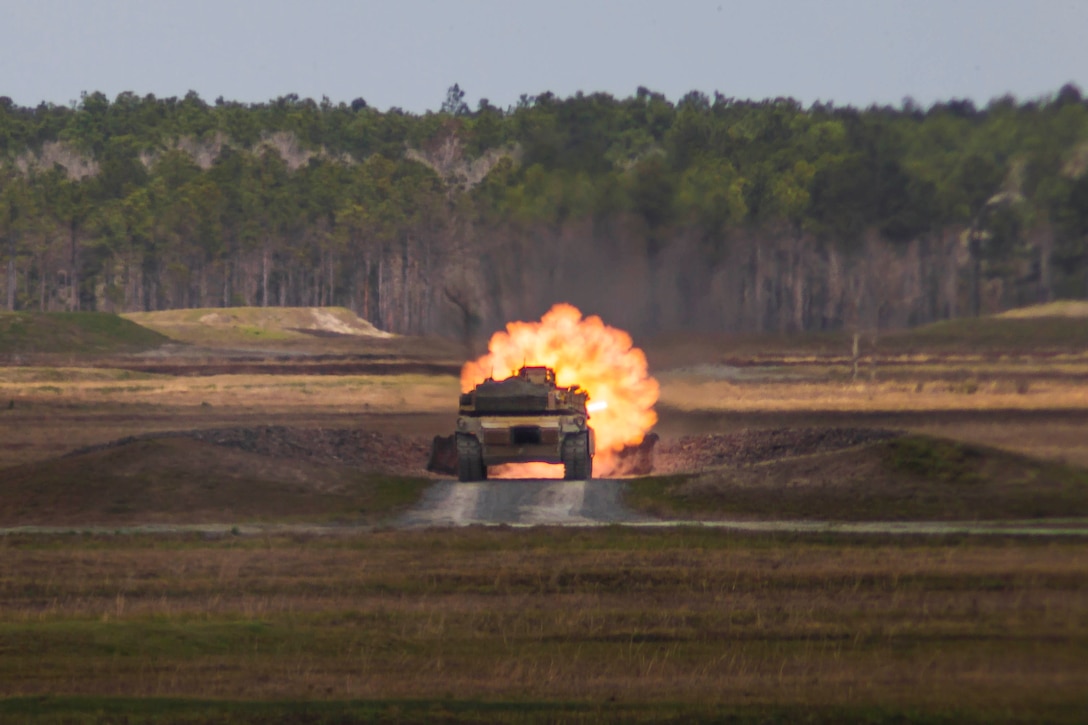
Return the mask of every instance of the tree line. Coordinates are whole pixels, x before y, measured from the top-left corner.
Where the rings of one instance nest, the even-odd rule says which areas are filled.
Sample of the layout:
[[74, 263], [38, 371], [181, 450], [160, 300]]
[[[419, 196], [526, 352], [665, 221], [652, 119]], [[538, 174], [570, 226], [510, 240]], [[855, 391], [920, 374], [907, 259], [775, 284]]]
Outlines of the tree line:
[[477, 337], [513, 318], [534, 317], [563, 299], [644, 335], [669, 330], [752, 331], [890, 327], [989, 312], [1059, 297], [1088, 297], [1088, 102], [1069, 84], [1048, 98], [1021, 102], [1006, 96], [979, 108], [969, 101], [860, 109], [819, 103], [806, 108], [790, 98], [752, 101], [692, 92], [675, 102], [642, 87], [627, 99], [598, 94], [526, 96], [503, 110], [482, 99], [473, 111], [456, 85], [436, 111], [418, 114], [288, 95], [259, 105], [185, 98], [89, 93], [69, 106], [20, 107], [0, 96], [0, 305], [10, 310], [143, 310], [232, 305], [343, 305], [391, 332]]

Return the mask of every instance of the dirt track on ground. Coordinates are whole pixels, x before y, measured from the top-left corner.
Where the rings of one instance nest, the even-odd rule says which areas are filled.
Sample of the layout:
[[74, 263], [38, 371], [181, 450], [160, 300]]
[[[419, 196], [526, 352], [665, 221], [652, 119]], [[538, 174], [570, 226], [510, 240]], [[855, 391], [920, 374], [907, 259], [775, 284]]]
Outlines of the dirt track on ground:
[[420, 503], [400, 518], [396, 525], [405, 528], [483, 526], [564, 526], [575, 527], [623, 525], [650, 529], [689, 526], [758, 533], [805, 533], [859, 535], [927, 535], [1088, 536], [1088, 521], [1076, 520], [969, 522], [884, 521], [874, 522], [842, 522], [787, 520], [771, 521], [750, 521], [661, 520], [626, 509], [622, 503], [623, 481], [597, 479], [589, 481], [507, 480], [493, 482], [463, 483], [444, 481], [432, 486]]
[[[1088, 537], [1088, 521], [1080, 519], [1059, 520], [961, 521], [910, 521], [840, 522], [807, 520], [745, 521], [661, 520], [631, 511], [622, 505], [624, 481], [596, 479], [590, 481], [508, 480], [473, 483], [437, 481], [418, 504], [383, 528], [413, 529], [488, 526], [530, 527], [539, 526], [574, 527], [623, 526], [650, 529], [697, 527], [749, 533], [810, 534], [864, 536], [943, 536]], [[374, 526], [309, 524], [305, 523], [219, 523], [199, 524], [157, 524], [114, 526], [22, 526], [0, 527], [0, 536], [23, 534], [63, 534], [75, 531], [91, 534], [133, 534], [154, 535], [199, 534], [210, 537], [259, 535], [348, 536], [371, 530]]]
[[747, 465], [786, 458], [844, 449], [894, 437], [899, 434], [895, 431], [863, 428], [782, 428], [766, 430], [748, 430], [727, 434], [710, 434], [683, 436], [677, 440], [660, 445], [655, 453], [655, 473], [665, 474], [700, 471], [710, 467]]
[[302, 362], [287, 358], [270, 361], [266, 359], [242, 359], [205, 363], [197, 361], [192, 363], [169, 361], [110, 362], [107, 367], [138, 372], [186, 377], [205, 377], [223, 375], [311, 375], [327, 376], [350, 375], [403, 375], [408, 374], [457, 376], [460, 372], [460, 365], [449, 363], [420, 361], [412, 362], [334, 357], [326, 359], [315, 357]]
[[[988, 522], [942, 521], [846, 522], [783, 520], [773, 521], [741, 520], [714, 521], [678, 519], [664, 520], [630, 510], [623, 505], [624, 480], [595, 479], [590, 481], [510, 480], [461, 483], [437, 478], [418, 504], [388, 524], [400, 528], [453, 527], [480, 525], [537, 526], [586, 526], [619, 525], [654, 528], [687, 525], [753, 532], [908, 535], [987, 534], [1012, 535], [1088, 535], [1088, 522], [1052, 520]], [[400, 475], [423, 475], [431, 439], [421, 435], [341, 428], [332, 429], [261, 426], [187, 431], [131, 437], [69, 453], [68, 459], [160, 438], [188, 438], [264, 457], [274, 466], [276, 460], [351, 467], [371, 472]], [[862, 428], [779, 428], [686, 436], [662, 442], [656, 453], [656, 471], [669, 474], [748, 466], [823, 453], [848, 450], [897, 436], [896, 431]], [[329, 535], [365, 531], [367, 526], [304, 524], [191, 523], [172, 525], [160, 518], [152, 525], [129, 524], [118, 527], [77, 527], [81, 530], [141, 533], [172, 533], [199, 532], [211, 535], [279, 532]], [[72, 528], [39, 526], [0, 528], [0, 533], [49, 533]], [[234, 512], [239, 521], [247, 521], [243, 508]]]
[[[431, 446], [431, 437], [360, 429], [330, 428], [298, 428], [286, 426], [257, 426], [184, 431], [134, 436], [70, 452], [67, 457], [128, 445], [136, 441], [159, 438], [186, 437], [273, 458], [300, 460], [322, 464], [347, 465], [374, 472], [401, 475], [429, 475], [425, 469]], [[750, 464], [785, 458], [843, 449], [893, 437], [897, 432], [880, 429], [854, 428], [782, 428], [766, 430], [747, 430], [735, 433], [691, 435], [660, 443], [654, 454], [654, 473], [668, 474], [699, 471], [713, 467]]]
[[372, 472], [409, 476], [429, 476], [424, 469], [430, 450], [430, 438], [360, 429], [297, 428], [284, 426], [259, 426], [254, 427], [208, 429], [149, 434], [130, 437], [73, 451], [65, 457], [78, 456], [97, 451], [125, 446], [138, 441], [180, 437], [193, 439], [276, 459], [300, 460], [320, 464], [345, 465]]

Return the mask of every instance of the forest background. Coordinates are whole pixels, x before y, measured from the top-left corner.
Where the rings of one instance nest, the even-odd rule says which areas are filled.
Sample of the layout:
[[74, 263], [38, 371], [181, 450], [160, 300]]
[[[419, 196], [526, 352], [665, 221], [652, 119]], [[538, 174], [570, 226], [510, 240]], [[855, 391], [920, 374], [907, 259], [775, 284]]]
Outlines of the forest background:
[[214, 306], [345, 306], [387, 331], [476, 338], [512, 319], [535, 318], [556, 301], [568, 301], [642, 336], [668, 331], [777, 331], [892, 328], [1063, 298], [1088, 297], [1088, 102], [1073, 84], [1039, 100], [995, 99], [982, 109], [964, 100], [861, 109], [820, 104], [805, 108], [790, 98], [750, 101], [692, 92], [675, 102], [642, 87], [628, 99], [601, 94], [523, 96], [514, 108], [498, 109], [483, 99], [473, 111], [455, 84], [437, 112], [418, 114], [288, 95], [266, 103], [206, 102], [192, 91], [183, 98], [87, 93], [69, 106], [20, 107], [0, 96], [0, 306], [12, 310], [141, 311]]

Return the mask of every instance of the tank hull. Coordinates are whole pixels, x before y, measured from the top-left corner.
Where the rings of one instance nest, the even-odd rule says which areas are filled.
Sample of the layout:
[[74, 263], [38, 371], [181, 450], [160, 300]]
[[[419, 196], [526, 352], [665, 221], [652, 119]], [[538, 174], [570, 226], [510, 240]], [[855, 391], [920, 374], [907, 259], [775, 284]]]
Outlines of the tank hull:
[[488, 380], [462, 396], [456, 434], [459, 478], [463, 481], [485, 479], [489, 467], [502, 464], [538, 462], [564, 465], [566, 479], [582, 479], [592, 477], [592, 459], [595, 452], [595, 436], [588, 423], [587, 394], [577, 387], [563, 388], [556, 386], [554, 370], [538, 367], [525, 367], [514, 377], [502, 381]]
[[574, 416], [541, 417], [535, 416], [465, 417], [458, 419], [458, 433], [472, 435], [479, 441], [484, 466], [525, 462], [562, 463], [564, 444], [570, 436], [585, 433], [589, 434], [589, 456], [595, 453], [595, 437], [584, 420]]

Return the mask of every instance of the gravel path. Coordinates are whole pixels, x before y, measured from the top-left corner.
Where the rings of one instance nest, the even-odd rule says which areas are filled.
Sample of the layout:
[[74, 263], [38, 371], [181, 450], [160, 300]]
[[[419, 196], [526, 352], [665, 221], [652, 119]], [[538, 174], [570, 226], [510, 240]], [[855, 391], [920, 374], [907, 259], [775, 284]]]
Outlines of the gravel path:
[[480, 525], [505, 525], [519, 527], [549, 525], [577, 527], [619, 525], [652, 528], [691, 526], [750, 532], [925, 535], [980, 534], [1028, 536], [1088, 536], [1088, 519], [975, 522], [875, 522], [779, 521], [728, 521], [658, 520], [627, 509], [622, 504], [623, 481], [595, 479], [589, 481], [505, 480], [474, 483], [440, 482], [430, 488], [422, 501], [399, 520], [398, 526], [404, 528], [449, 527]]
[[[840, 523], [825, 521], [660, 521], [625, 508], [622, 503], [623, 480], [594, 479], [580, 482], [548, 480], [501, 480], [473, 483], [436, 480], [419, 503], [392, 524], [398, 528], [452, 527], [482, 525], [581, 527], [615, 525], [655, 528], [692, 526], [754, 532], [923, 535], [978, 534], [1038, 536], [1088, 536], [1088, 519], [969, 522], [858, 522]], [[307, 429], [265, 426], [180, 432], [164, 435], [183, 436], [273, 457], [350, 465], [364, 469], [406, 475], [422, 475], [431, 440], [418, 436], [345, 429]], [[686, 437], [657, 446], [655, 472], [695, 471], [722, 466], [743, 466], [769, 460], [843, 449], [896, 436], [894, 431], [858, 428], [784, 428]], [[193, 525], [148, 524], [118, 527], [98, 526], [21, 526], [0, 528], [0, 534], [85, 532], [92, 533], [170, 533], [197, 532], [213, 537], [262, 533], [353, 534], [368, 529], [360, 526], [297, 524], [237, 524], [219, 522]], [[126, 439], [69, 454], [122, 445], [143, 438], [163, 437], [162, 432]]]
[[[623, 481], [596, 479], [588, 481], [506, 480], [471, 483], [439, 481], [429, 488], [421, 502], [400, 517], [393, 527], [404, 529], [459, 527], [476, 525], [521, 527], [542, 526], [586, 527], [617, 525], [650, 529], [688, 526], [757, 533], [809, 533], [855, 535], [971, 535], [1088, 537], [1088, 519], [1063, 519], [977, 522], [843, 522], [786, 520], [774, 521], [720, 521], [658, 520], [626, 509], [622, 504]], [[373, 527], [309, 524], [250, 524], [211, 523], [205, 524], [155, 524], [118, 527], [94, 526], [24, 526], [0, 528], [0, 535], [85, 533], [94, 534], [156, 534], [201, 533], [211, 538], [265, 534], [350, 535], [369, 530]]]
[[700, 471], [708, 468], [726, 465], [747, 465], [773, 460], [845, 449], [899, 436], [900, 432], [877, 428], [781, 428], [768, 430], [748, 430], [735, 433], [686, 436], [674, 442], [659, 445], [655, 452], [654, 472], [661, 474]]
[[170, 432], [157, 432], [128, 437], [102, 444], [83, 448], [67, 453], [68, 457], [119, 447], [138, 441], [174, 437], [191, 438], [205, 442], [274, 458], [311, 461], [315, 463], [350, 465], [364, 470], [406, 476], [427, 476], [424, 467], [430, 453], [431, 439], [421, 436], [399, 434], [360, 429], [301, 428], [280, 426], [257, 426], [259, 427], [204, 429]]
[[506, 480], [471, 483], [443, 481], [431, 487], [421, 502], [399, 521], [403, 527], [464, 526], [479, 524], [542, 525], [588, 525], [653, 521], [649, 517], [627, 510], [621, 503], [622, 481], [594, 479], [587, 481], [528, 480]]

